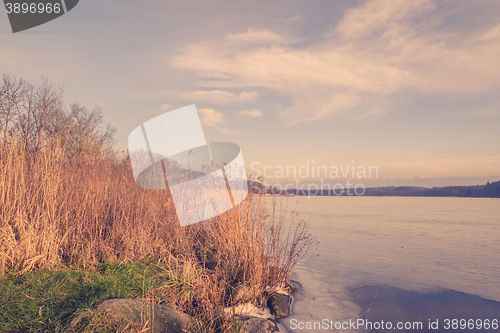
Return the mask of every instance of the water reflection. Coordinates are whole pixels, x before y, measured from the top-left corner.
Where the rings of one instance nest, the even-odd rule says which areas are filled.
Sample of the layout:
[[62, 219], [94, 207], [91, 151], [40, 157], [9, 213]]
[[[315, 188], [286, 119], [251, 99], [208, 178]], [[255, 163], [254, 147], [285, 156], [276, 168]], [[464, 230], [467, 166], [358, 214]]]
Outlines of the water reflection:
[[[498, 323], [500, 319], [500, 303], [488, 300], [475, 296], [448, 290], [437, 293], [422, 294], [405, 291], [389, 287], [363, 287], [350, 290], [350, 297], [361, 308], [360, 317], [366, 320], [364, 329], [369, 332], [451, 332], [499, 332]], [[399, 322], [400, 330], [396, 327]], [[417, 323], [422, 323], [420, 327]]]

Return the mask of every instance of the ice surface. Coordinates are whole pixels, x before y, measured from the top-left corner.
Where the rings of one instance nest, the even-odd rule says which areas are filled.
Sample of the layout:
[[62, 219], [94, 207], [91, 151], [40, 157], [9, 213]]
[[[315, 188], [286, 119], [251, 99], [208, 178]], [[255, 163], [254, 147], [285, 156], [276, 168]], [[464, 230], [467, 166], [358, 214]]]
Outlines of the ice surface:
[[336, 321], [356, 320], [361, 310], [349, 297], [348, 289], [365, 286], [389, 286], [413, 292], [435, 292], [445, 289], [476, 295], [489, 300], [500, 301], [500, 199], [476, 198], [370, 197], [311, 197], [277, 198], [277, 200], [288, 200], [288, 207], [297, 210], [305, 220], [311, 224], [311, 231], [322, 245], [312, 249], [296, 268], [293, 278], [301, 283], [303, 288], [294, 295], [293, 315], [281, 321], [290, 332], [323, 331], [293, 329], [291, 323], [319, 321], [326, 319]]

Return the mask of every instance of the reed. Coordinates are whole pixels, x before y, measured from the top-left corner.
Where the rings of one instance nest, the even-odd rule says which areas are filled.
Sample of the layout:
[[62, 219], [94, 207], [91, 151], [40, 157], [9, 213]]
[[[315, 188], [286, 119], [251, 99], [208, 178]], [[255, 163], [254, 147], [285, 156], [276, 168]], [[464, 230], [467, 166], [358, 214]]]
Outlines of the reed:
[[27, 150], [21, 139], [14, 136], [0, 142], [0, 273], [24, 275], [37, 270], [63, 266], [98, 273], [100, 264], [107, 263], [136, 263], [146, 258], [163, 264], [160, 275], [166, 282], [156, 288], [144, 291], [144, 296], [167, 303], [194, 316], [200, 322], [199, 331], [231, 331], [234, 326], [233, 319], [224, 317], [223, 307], [234, 304], [235, 291], [240, 286], [247, 286], [253, 303], [262, 305], [273, 289], [287, 287], [293, 267], [311, 243], [306, 224], [290, 214], [282, 214], [269, 207], [263, 198], [249, 196], [237, 207], [208, 221], [180, 228], [170, 193], [164, 190], [143, 190], [134, 183], [128, 155], [108, 154], [96, 149], [67, 157], [60, 138], [54, 137], [41, 149], [34, 151]]

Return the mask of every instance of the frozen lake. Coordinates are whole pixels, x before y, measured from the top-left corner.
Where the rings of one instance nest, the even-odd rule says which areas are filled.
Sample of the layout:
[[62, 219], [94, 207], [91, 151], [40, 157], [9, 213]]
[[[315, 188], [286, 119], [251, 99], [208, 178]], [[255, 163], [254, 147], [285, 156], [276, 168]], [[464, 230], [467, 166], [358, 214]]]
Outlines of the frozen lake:
[[292, 279], [300, 282], [302, 289], [294, 294], [293, 315], [281, 321], [289, 332], [342, 331], [354, 331], [350, 328], [337, 330], [325, 329], [306, 329], [307, 323], [320, 322], [326, 319], [334, 323], [356, 321], [362, 309], [349, 298], [349, 291], [355, 288], [370, 286], [386, 286], [413, 292], [424, 293], [452, 290], [500, 302], [500, 199], [474, 198], [360, 197], [292, 197], [276, 199], [288, 201], [288, 207], [299, 212], [302, 218], [310, 223], [310, 231], [322, 245], [312, 248], [296, 268]]

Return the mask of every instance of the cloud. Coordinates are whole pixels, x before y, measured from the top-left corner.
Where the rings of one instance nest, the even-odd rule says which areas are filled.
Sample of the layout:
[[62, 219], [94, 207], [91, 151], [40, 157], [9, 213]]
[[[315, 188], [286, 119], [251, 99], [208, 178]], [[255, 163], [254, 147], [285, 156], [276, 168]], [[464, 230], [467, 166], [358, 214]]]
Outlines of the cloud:
[[292, 22], [300, 20], [302, 18], [298, 15], [295, 15], [295, 16], [288, 19], [278, 19], [278, 22], [281, 22], [286, 24], [290, 24]]
[[482, 35], [481, 34], [480, 39], [485, 40], [498, 40], [500, 37], [500, 24], [498, 24], [498, 25], [489, 30]]
[[221, 113], [213, 109], [209, 108], [202, 108], [204, 109], [199, 109], [199, 111], [202, 115], [202, 119], [201, 120], [202, 124], [203, 124], [210, 127], [216, 127], [223, 124], [225, 121], [225, 119]]
[[216, 104], [226, 104], [244, 102], [249, 102], [254, 100], [260, 95], [256, 92], [250, 91], [243, 91], [238, 94], [236, 93], [225, 90], [199, 90], [197, 91], [185, 91], [169, 92], [172, 94], [186, 101], [199, 102], [211, 103]]
[[172, 105], [168, 104], [164, 104], [154, 113], [158, 115], [174, 110], [176, 108]]
[[399, 179], [429, 178], [454, 177], [474, 174], [475, 177], [485, 177], [493, 175], [499, 176], [500, 154], [493, 154], [487, 155], [475, 153], [449, 153], [422, 151], [410, 151], [402, 153], [372, 155], [363, 155], [339, 157], [333, 159], [327, 158], [321, 162], [316, 159], [316, 166], [321, 165], [344, 165], [342, 166], [357, 165], [364, 166], [368, 169], [371, 166], [377, 166], [380, 178], [388, 178], [392, 176]]
[[209, 127], [213, 127], [223, 133], [228, 134], [237, 134], [237, 132], [225, 128], [221, 125], [224, 125], [226, 118], [219, 112], [211, 108], [202, 108], [197, 111], [202, 115], [201, 120], [202, 124]]
[[247, 116], [248, 116], [256, 118], [258, 117], [262, 117], [263, 113], [256, 109], [251, 109], [253, 110], [247, 110], [238, 112], [242, 115]]
[[348, 10], [339, 24], [333, 30], [338, 32], [344, 38], [353, 41], [359, 40], [359, 38], [376, 36], [382, 33], [393, 33], [400, 34], [401, 30], [408, 26], [408, 20], [416, 17], [435, 8], [433, 1], [425, 0], [406, 1], [402, 0], [377, 0], [365, 2], [362, 6]]
[[246, 33], [228, 34], [223, 38], [229, 41], [234, 41], [252, 43], [257, 43], [262, 44], [273, 43], [286, 44], [291, 43], [298, 40], [294, 39], [287, 38], [276, 33], [270, 30], [265, 29], [261, 29], [249, 28]]
[[[475, 98], [500, 92], [500, 29], [487, 10], [472, 3], [445, 2], [439, 5], [451, 7], [444, 10], [431, 1], [388, 1], [379, 0], [365, 2], [361, 6], [348, 10], [340, 21], [318, 41], [300, 47], [290, 42], [296, 38], [283, 36], [268, 30], [249, 29], [245, 34], [230, 34], [218, 39], [187, 45], [171, 62], [174, 66], [195, 72], [200, 77], [197, 86], [213, 89], [246, 89], [265, 88], [287, 97], [292, 101], [291, 105], [280, 109], [280, 116], [290, 123], [319, 120], [331, 117], [344, 117], [354, 120], [370, 119], [382, 116], [392, 111], [402, 103], [407, 103], [421, 98], [437, 96], [444, 100]], [[458, 17], [462, 24], [459, 28], [446, 25], [447, 15]], [[488, 19], [476, 20], [466, 20], [468, 13], [475, 10], [475, 15], [482, 15]], [[487, 2], [491, 6], [497, 6], [494, 1]]]

